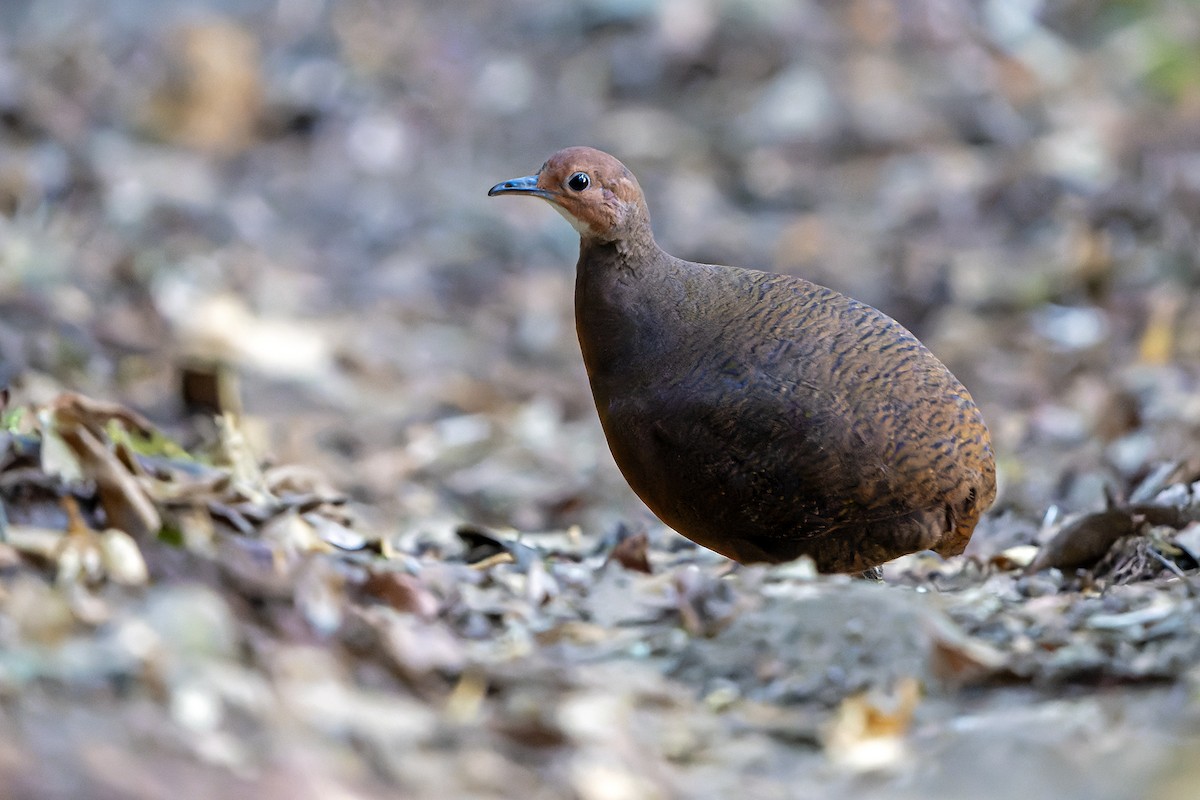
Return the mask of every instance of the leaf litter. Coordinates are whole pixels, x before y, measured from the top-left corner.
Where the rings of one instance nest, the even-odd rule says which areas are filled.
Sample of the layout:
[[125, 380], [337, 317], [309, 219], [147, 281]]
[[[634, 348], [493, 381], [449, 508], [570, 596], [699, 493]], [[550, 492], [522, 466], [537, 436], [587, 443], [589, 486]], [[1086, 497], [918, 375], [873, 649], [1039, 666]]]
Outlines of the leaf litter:
[[[977, 4], [802, 1], [782, 4], [589, 2], [583, 14], [537, 0], [500, 16], [454, 0], [436, 4], [197, 3], [208, 13], [121, 1], [68, 26], [75, 3], [18, 5], [0, 15], [0, 382], [17, 388], [0, 422], [0, 785], [15, 797], [997, 797], [1183, 798], [1194, 794], [1198, 690], [1195, 645], [1197, 379], [1195, 29], [1176, 2]], [[592, 141], [631, 160], [655, 201], [657, 231], [671, 252], [804, 274], [884, 308], [918, 333], [983, 401], [1001, 459], [1002, 496], [963, 558], [916, 556], [888, 566], [885, 587], [813, 575], [809, 564], [737, 569], [666, 532], [639, 508], [606, 456], [570, 330], [571, 231], [553, 216], [489, 205], [480, 188], [570, 141]]]
[[[483, 780], [525, 769], [527, 750], [574, 752], [566, 781], [604, 780], [650, 796], [686, 779], [646, 778], [642, 738], [628, 739], [645, 703], [671, 710], [642, 735], [684, 773], [721, 756], [713, 725], [731, 735], [797, 746], [848, 775], [901, 769], [908, 762], [921, 708], [973, 688], [1148, 683], [1187, 679], [1200, 661], [1200, 602], [1193, 588], [1200, 481], [1162, 486], [1150, 506], [1097, 512], [1060, 525], [1043, 544], [991, 558], [911, 559], [889, 567], [891, 586], [815, 574], [804, 561], [778, 568], [736, 567], [694, 547], [668, 553], [643, 533], [616, 536], [600, 547], [581, 547], [578, 537], [521, 537], [476, 527], [459, 528], [457, 549], [418, 542], [410, 548], [359, 525], [351, 504], [311, 470], [258, 462], [232, 416], [221, 418], [211, 441], [189, 453], [132, 411], [66, 393], [19, 416], [5, 440], [0, 488], [7, 521], [2, 542], [0, 689], [7, 693], [105, 687], [161, 701], [171, 721], [190, 733], [185, 749], [202, 762], [243, 769], [265, 757], [254, 741], [292, 717], [310, 737], [332, 737], [370, 764], [375, 778], [419, 791], [432, 776], [411, 775], [405, 756], [454, 739], [461, 758], [480, 745], [501, 760]], [[1094, 525], [1103, 525], [1105, 547], [1094, 546]]]

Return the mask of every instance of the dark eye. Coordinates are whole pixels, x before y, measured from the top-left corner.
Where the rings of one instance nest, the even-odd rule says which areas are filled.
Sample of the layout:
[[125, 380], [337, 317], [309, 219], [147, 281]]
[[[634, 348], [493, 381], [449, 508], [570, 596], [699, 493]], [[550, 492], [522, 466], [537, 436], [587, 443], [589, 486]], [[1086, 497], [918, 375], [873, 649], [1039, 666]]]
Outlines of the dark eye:
[[590, 184], [590, 178], [585, 172], [576, 172], [570, 176], [567, 182], [567, 186], [574, 191], [580, 192], [588, 188]]

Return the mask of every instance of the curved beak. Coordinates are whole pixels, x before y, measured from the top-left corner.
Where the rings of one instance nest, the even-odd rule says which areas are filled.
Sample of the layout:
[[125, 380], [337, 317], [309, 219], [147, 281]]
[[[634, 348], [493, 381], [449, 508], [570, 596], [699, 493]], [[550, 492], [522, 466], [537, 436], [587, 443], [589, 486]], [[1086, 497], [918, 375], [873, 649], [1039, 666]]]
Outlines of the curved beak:
[[538, 175], [532, 175], [505, 181], [494, 186], [488, 191], [488, 196], [494, 196], [504, 194], [530, 195], [550, 199], [550, 193], [538, 187]]

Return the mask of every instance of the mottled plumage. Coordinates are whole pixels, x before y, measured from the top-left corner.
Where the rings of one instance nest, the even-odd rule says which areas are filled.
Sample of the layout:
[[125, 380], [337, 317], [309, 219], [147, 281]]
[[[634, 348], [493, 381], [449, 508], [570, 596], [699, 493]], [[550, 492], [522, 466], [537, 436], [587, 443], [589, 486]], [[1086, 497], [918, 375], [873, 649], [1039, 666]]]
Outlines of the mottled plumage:
[[643, 195], [633, 175], [615, 158], [590, 148], [570, 148], [553, 155], [536, 175], [496, 185], [488, 194], [531, 194], [549, 200], [582, 235], [575, 294], [577, 330], [598, 413], [613, 456], [634, 491], [667, 524], [695, 542], [741, 562], [781, 562], [808, 554], [822, 571], [862, 571], [907, 553], [929, 548], [947, 556], [963, 552], [980, 515], [995, 498], [995, 470], [988, 431], [972, 398], [950, 371], [904, 327], [874, 308], [803, 279], [747, 269], [691, 263], [668, 255], [655, 244]]

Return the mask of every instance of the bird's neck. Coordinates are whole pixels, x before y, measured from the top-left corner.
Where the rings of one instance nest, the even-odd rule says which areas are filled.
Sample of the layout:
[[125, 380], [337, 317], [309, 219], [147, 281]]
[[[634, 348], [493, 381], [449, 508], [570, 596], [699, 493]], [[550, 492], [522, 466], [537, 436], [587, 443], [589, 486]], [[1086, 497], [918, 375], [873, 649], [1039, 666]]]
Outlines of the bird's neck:
[[638, 228], [633, 234], [611, 241], [603, 241], [593, 238], [581, 237], [579, 263], [581, 267], [586, 263], [593, 265], [603, 272], [609, 272], [613, 267], [626, 271], [637, 271], [647, 266], [652, 267], [661, 258], [669, 258], [656, 243], [652, 233], [647, 226]]
[[671, 344], [663, 339], [672, 328], [662, 325], [663, 317], [677, 314], [671, 300], [675, 294], [668, 286], [672, 281], [676, 260], [661, 250], [649, 234], [606, 243], [582, 241], [577, 268], [575, 299], [576, 325], [584, 361], [599, 401], [609, 379], [619, 370], [626, 376], [655, 361], [657, 354]]

